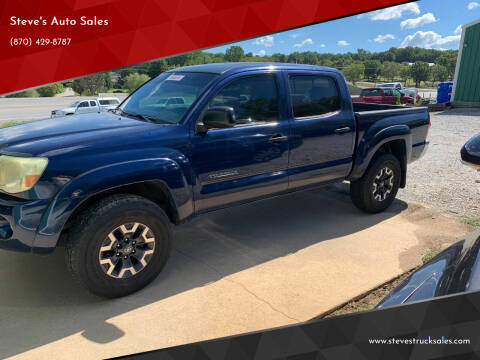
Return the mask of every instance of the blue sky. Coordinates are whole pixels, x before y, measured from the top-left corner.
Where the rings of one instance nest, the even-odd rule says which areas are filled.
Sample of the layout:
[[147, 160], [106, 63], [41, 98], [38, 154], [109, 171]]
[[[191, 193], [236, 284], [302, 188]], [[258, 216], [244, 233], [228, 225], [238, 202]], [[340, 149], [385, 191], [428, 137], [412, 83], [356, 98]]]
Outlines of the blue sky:
[[[373, 52], [387, 50], [391, 47], [417, 46], [425, 48], [446, 49], [458, 49], [461, 32], [459, 25], [465, 24], [480, 19], [480, 0], [420, 0], [420, 1], [397, 6], [360, 15], [309, 26], [262, 37], [239, 42], [233, 45], [240, 45], [245, 51], [260, 55], [270, 55], [277, 52], [287, 54], [297, 51], [311, 51], [337, 53], [356, 52], [359, 47]], [[208, 51], [214, 52], [224, 52], [230, 45], [216, 47]]]

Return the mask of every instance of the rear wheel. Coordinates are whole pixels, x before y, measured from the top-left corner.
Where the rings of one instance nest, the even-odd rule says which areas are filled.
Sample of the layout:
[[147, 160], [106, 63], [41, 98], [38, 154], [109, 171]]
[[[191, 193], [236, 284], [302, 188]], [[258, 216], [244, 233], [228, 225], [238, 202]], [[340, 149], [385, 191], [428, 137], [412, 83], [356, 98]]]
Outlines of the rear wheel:
[[367, 212], [376, 213], [386, 210], [391, 204], [395, 198], [399, 188], [401, 176], [401, 169], [400, 164], [397, 158], [391, 154], [381, 154], [376, 156], [361, 179], [351, 182], [350, 189], [351, 198], [354, 204], [359, 208]]
[[67, 245], [67, 263], [74, 277], [84, 286], [93, 293], [97, 295], [110, 298], [124, 296], [144, 287], [156, 278], [163, 268], [170, 254], [171, 242], [171, 227], [169, 219], [163, 210], [156, 204], [142, 197], [131, 195], [115, 195], [102, 200], [82, 213], [70, 231], [71, 235]]

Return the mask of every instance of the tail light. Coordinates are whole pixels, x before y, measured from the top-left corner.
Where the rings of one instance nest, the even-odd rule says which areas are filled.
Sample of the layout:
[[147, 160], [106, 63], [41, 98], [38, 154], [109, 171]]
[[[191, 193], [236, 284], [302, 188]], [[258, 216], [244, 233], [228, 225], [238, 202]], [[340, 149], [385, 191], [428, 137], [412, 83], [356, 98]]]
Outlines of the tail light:
[[427, 129], [426, 138], [428, 138], [429, 132], [432, 124], [431, 123], [430, 114], [428, 117], [428, 125]]

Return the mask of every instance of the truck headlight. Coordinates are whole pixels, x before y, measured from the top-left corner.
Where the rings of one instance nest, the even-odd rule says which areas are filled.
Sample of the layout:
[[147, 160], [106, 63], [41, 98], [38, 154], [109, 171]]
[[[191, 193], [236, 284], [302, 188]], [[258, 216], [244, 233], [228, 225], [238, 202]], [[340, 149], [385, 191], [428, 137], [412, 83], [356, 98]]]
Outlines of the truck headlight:
[[26, 157], [19, 157], [4, 155], [0, 155], [0, 190], [11, 194], [18, 193], [31, 189], [36, 183], [41, 176], [48, 164], [48, 159], [39, 157], [32, 158]]

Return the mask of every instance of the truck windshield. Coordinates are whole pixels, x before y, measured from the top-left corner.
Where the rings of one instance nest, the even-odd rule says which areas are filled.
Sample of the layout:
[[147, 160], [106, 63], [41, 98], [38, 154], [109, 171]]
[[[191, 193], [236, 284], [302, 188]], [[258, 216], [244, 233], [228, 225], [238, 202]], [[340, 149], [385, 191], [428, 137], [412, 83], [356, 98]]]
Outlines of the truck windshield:
[[156, 120], [159, 122], [175, 124], [180, 122], [188, 110], [198, 97], [204, 90], [218, 75], [209, 73], [183, 72], [165, 72], [141, 87], [137, 90], [120, 106], [120, 110], [128, 114], [136, 114]]

